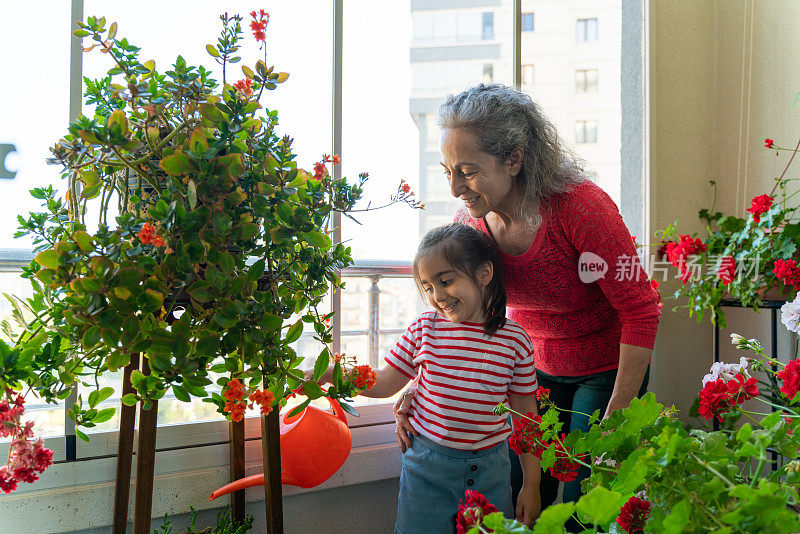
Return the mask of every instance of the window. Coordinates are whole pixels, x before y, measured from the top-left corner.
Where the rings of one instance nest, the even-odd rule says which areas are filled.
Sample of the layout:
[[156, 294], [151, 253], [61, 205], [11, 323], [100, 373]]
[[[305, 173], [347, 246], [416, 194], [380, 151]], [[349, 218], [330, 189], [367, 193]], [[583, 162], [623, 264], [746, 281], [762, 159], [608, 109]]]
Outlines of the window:
[[522, 65], [522, 83], [523, 87], [528, 88], [533, 87], [534, 81], [534, 65], [530, 64], [525, 64], [527, 65]]
[[489, 83], [493, 82], [494, 78], [494, 64], [488, 63], [483, 66], [483, 83]]
[[598, 39], [598, 18], [587, 18], [585, 19], [577, 19], [576, 28], [576, 42], [596, 42]]
[[597, 92], [598, 88], [597, 82], [598, 74], [597, 69], [578, 69], [575, 74], [575, 89], [577, 93]]
[[524, 32], [534, 32], [534, 13], [523, 13], [521, 21], [521, 30]]
[[597, 143], [597, 122], [593, 120], [587, 120], [583, 121], [575, 121], [574, 129], [575, 137], [575, 143], [581, 144], [584, 143]]
[[482, 40], [494, 40], [494, 12], [486, 12], [482, 14]]

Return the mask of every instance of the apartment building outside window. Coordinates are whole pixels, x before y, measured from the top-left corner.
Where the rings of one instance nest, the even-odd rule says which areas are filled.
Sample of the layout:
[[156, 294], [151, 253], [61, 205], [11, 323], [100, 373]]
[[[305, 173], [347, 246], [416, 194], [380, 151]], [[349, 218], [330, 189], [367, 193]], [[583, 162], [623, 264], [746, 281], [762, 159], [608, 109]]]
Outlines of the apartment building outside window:
[[598, 88], [598, 73], [597, 69], [578, 69], [575, 73], [575, 88], [576, 92], [581, 93], [597, 92]]
[[580, 121], [575, 121], [574, 127], [575, 141], [576, 144], [597, 143], [597, 121], [593, 120], [584, 120]]
[[523, 13], [521, 20], [521, 28], [523, 32], [534, 32], [534, 13]]
[[598, 39], [598, 18], [583, 18], [581, 19], [577, 19], [576, 26], [576, 42], [596, 42]]
[[482, 14], [482, 40], [494, 40], [494, 12], [486, 12]]
[[531, 88], [534, 83], [534, 65], [530, 64], [522, 65], [522, 85], [526, 88]]

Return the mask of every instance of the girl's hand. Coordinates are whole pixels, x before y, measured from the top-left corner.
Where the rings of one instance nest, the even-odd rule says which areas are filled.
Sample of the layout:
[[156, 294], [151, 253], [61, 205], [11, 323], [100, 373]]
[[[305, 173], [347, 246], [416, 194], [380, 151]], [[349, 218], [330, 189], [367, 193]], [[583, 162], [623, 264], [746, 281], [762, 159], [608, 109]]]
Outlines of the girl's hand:
[[409, 385], [396, 401], [393, 407], [393, 411], [396, 423], [396, 428], [395, 433], [398, 446], [403, 454], [411, 445], [411, 438], [409, 434], [417, 437], [418, 433], [413, 427], [408, 416], [410, 409], [412, 400], [416, 393], [418, 383], [416, 379]]
[[539, 484], [523, 484], [517, 499], [516, 512], [515, 510], [516, 519], [522, 523], [527, 527], [531, 527], [541, 513], [541, 502]]
[[[333, 366], [329, 366], [317, 382], [319, 384], [324, 384], [332, 381]], [[314, 369], [308, 369], [303, 371], [304, 375], [305, 382], [314, 380]]]

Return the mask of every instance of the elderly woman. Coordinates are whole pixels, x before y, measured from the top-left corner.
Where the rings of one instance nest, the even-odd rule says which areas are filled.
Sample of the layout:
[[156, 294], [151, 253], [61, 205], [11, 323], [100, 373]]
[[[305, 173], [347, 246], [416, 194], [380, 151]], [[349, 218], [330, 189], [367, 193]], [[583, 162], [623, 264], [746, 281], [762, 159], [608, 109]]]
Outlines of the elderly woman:
[[[564, 430], [588, 429], [588, 415], [600, 408], [605, 416], [626, 406], [646, 389], [650, 359], [660, 315], [657, 296], [640, 264], [632, 238], [611, 198], [586, 176], [579, 162], [561, 143], [554, 126], [526, 94], [505, 86], [481, 84], [447, 99], [440, 109], [442, 165], [453, 196], [463, 201], [465, 207], [456, 214], [456, 219], [491, 236], [503, 262], [509, 317], [522, 325], [532, 339], [539, 386], [550, 390], [550, 398], [563, 410]], [[415, 432], [406, 417], [415, 389], [411, 387], [397, 403], [398, 443], [403, 450]], [[553, 503], [559, 482], [543, 472], [541, 486], [542, 508]], [[580, 496], [580, 481], [589, 474], [585, 469], [576, 480], [565, 484], [563, 500], [574, 501]], [[521, 485], [521, 471], [516, 471], [516, 489]]]

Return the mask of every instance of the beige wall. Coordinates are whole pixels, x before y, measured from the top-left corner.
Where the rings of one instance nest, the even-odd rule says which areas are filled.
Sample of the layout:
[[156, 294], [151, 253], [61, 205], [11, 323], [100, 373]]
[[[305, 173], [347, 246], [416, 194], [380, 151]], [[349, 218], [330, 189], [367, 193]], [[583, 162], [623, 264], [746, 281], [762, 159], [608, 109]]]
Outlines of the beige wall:
[[[717, 181], [716, 210], [743, 216], [753, 197], [771, 190], [773, 177], [779, 175], [789, 158], [764, 148], [762, 139], [770, 137], [783, 146], [794, 146], [800, 134], [800, 106], [791, 108], [800, 85], [800, 30], [800, 1], [784, 0], [652, 0], [651, 9], [653, 38], [651, 79], [654, 84], [651, 103], [652, 132], [651, 201], [651, 229], [661, 229], [678, 219], [681, 233], [697, 232], [703, 238], [706, 234], [696, 212], [702, 207], [711, 207], [713, 192], [707, 181]], [[671, 312], [675, 300], [666, 300], [654, 359], [651, 387], [662, 402], [674, 402], [685, 415], [711, 363], [713, 331], [707, 319], [700, 326], [682, 309]], [[749, 310], [733, 310], [728, 313], [728, 328], [720, 332], [724, 360], [735, 361], [740, 355], [729, 344], [729, 333], [737, 332], [748, 337], [758, 337], [768, 345], [770, 312], [756, 314]], [[786, 353], [790, 339], [780, 324], [778, 349]], [[679, 281], [672, 280], [662, 286], [662, 294], [669, 294]]]

